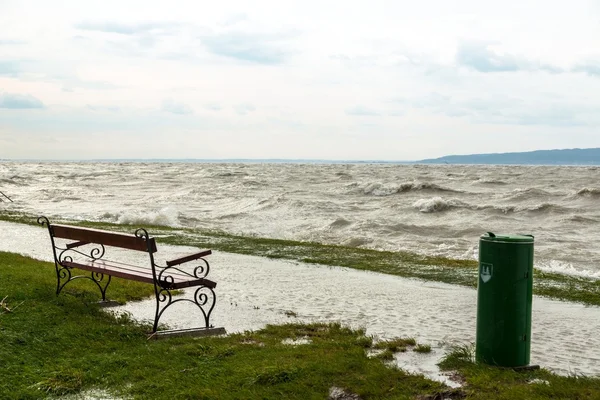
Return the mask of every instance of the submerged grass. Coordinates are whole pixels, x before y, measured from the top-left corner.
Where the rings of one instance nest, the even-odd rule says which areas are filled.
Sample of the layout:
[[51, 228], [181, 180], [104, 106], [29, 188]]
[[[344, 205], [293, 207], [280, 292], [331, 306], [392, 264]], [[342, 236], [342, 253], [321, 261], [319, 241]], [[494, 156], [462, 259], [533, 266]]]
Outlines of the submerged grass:
[[[325, 399], [333, 391], [365, 399], [430, 399], [453, 398], [485, 399], [600, 399], [600, 380], [595, 378], [558, 377], [546, 371], [516, 372], [472, 364], [469, 349], [449, 355], [442, 364], [467, 384], [463, 389], [451, 390], [442, 384], [403, 371], [388, 364], [389, 354], [403, 346], [416, 346], [414, 339], [394, 339], [381, 346], [388, 357], [368, 358], [367, 351], [374, 348], [373, 339], [360, 330], [353, 330], [337, 324], [289, 324], [267, 327], [261, 330], [220, 337], [190, 338], [173, 338], [155, 341], [146, 340], [150, 326], [133, 321], [127, 315], [115, 316], [101, 310], [96, 302], [98, 298], [97, 287], [74, 282], [57, 297], [54, 293], [54, 265], [15, 254], [0, 252], [0, 294], [8, 311], [0, 314], [0, 360], [2, 367], [0, 399], [27, 399], [54, 398], [97, 391], [120, 399]], [[125, 281], [115, 279], [111, 284], [111, 293], [124, 298], [138, 298], [143, 285], [127, 286]], [[305, 340], [303, 345], [286, 345], [285, 340]]]
[[[339, 266], [382, 273], [399, 276], [447, 283], [469, 287], [477, 287], [478, 262], [474, 260], [459, 260], [440, 257], [425, 256], [405, 251], [385, 251], [325, 244], [235, 235], [223, 232], [190, 229], [186, 228], [182, 229], [151, 225], [143, 225], [152, 235], [160, 235], [156, 241], [169, 244], [194, 246], [234, 253], [267, 257], [277, 259], [284, 259], [330, 266]], [[534, 294], [554, 299], [571, 301], [600, 306], [600, 280], [540, 271], [536, 269], [534, 273]], [[99, 222], [78, 221], [73, 224], [90, 227], [127, 232], [132, 232], [132, 226]], [[37, 225], [35, 217], [0, 211], [0, 220]]]

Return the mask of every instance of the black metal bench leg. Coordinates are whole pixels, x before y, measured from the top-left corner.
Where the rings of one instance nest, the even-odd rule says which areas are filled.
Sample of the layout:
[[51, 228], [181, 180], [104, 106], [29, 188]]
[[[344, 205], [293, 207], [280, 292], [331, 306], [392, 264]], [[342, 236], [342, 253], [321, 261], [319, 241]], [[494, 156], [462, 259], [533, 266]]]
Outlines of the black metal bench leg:
[[102, 301], [106, 301], [106, 291], [111, 281], [111, 275], [105, 275], [109, 278], [107, 278], [105, 283], [104, 284], [105, 276], [103, 273], [93, 272], [91, 274], [91, 278], [96, 284], [99, 288], [101, 292], [102, 296]]
[[58, 296], [59, 294], [66, 284], [72, 280], [72, 277], [71, 270], [68, 268], [57, 265], [55, 265], [56, 270], [57, 280], [56, 295]]
[[172, 295], [169, 289], [160, 288], [155, 285], [156, 307], [155, 316], [152, 333], [156, 332], [158, 328], [158, 324], [163, 312], [173, 303]]
[[210, 317], [213, 310], [216, 304], [216, 295], [213, 289], [209, 287], [201, 286], [196, 289], [194, 296], [194, 302], [201, 311], [204, 317], [205, 324], [205, 328], [209, 328], [213, 326], [210, 323]]
[[193, 300], [188, 298], [173, 299], [170, 289], [160, 288], [155, 288], [156, 298], [156, 310], [152, 333], [157, 331], [160, 318], [166, 309], [175, 303], [180, 302], [189, 302], [194, 304], [201, 310], [204, 320], [204, 328], [211, 328], [210, 321], [210, 316], [216, 304], [216, 295], [213, 289], [205, 286], [200, 286], [195, 290]]

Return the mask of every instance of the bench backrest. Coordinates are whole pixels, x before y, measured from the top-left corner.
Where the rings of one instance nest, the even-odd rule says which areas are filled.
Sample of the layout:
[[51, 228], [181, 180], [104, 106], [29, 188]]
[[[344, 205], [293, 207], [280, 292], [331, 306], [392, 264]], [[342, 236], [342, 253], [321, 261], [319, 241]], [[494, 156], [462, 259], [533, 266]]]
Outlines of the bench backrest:
[[57, 238], [61, 238], [75, 240], [82, 242], [101, 244], [109, 246], [154, 253], [157, 251], [155, 239], [151, 237], [147, 240], [141, 236], [141, 238], [131, 234], [119, 233], [95, 229], [63, 225], [51, 224], [52, 235]]

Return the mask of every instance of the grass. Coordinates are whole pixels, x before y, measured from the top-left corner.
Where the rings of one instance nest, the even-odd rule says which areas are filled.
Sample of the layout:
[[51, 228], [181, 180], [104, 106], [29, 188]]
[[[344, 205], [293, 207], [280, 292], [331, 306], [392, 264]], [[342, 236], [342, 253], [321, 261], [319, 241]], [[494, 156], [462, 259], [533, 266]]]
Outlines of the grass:
[[407, 347], [412, 347], [416, 345], [416, 342], [414, 338], [394, 338], [396, 339], [379, 341], [373, 345], [373, 348], [385, 351], [388, 351], [392, 353], [402, 352], [406, 351]]
[[379, 341], [372, 346], [373, 349], [379, 350], [382, 352], [377, 353], [377, 357], [387, 360], [393, 359], [393, 354], [401, 352], [406, 352], [408, 348], [412, 348], [413, 351], [419, 353], [431, 353], [431, 346], [424, 344], [418, 344], [414, 338], [395, 338], [395, 339]]
[[431, 351], [431, 346], [429, 345], [422, 344], [418, 344], [413, 350], [418, 353], [430, 353]]
[[[339, 266], [431, 281], [443, 282], [473, 288], [477, 286], [478, 263], [474, 260], [459, 260], [419, 255], [415, 253], [400, 251], [393, 252], [315, 243], [234, 235], [223, 232], [187, 229], [178, 229], [161, 226], [145, 225], [144, 227], [153, 235], [161, 235], [156, 241], [169, 244], [194, 246], [234, 253], [268, 257], [271, 258], [292, 260], [329, 266]], [[600, 280], [540, 271], [534, 270], [533, 288], [534, 294], [554, 299], [600, 306]], [[75, 225], [133, 233], [133, 226], [96, 222], [74, 222]], [[36, 217], [4, 211], [0, 213], [0, 220], [36, 225]], [[72, 224], [74, 221], [64, 221]]]
[[[221, 337], [195, 338], [174, 338], [148, 342], [146, 334], [151, 326], [136, 323], [126, 316], [116, 317], [99, 310], [97, 288], [86, 284], [67, 286], [58, 298], [54, 293], [54, 272], [51, 264], [8, 253], [0, 253], [0, 292], [7, 298], [7, 305], [20, 304], [18, 308], [0, 316], [0, 359], [2, 363], [2, 378], [0, 382], [0, 399], [34, 399], [80, 393], [86, 390], [100, 389], [117, 396], [138, 399], [324, 399], [332, 387], [338, 387], [365, 398], [409, 399], [421, 394], [433, 394], [443, 389], [442, 385], [385, 365], [380, 360], [367, 358], [365, 348], [372, 342], [363, 332], [343, 327], [338, 324], [291, 324], [267, 327], [263, 330]], [[111, 283], [112, 291], [128, 298], [127, 292], [138, 292], [139, 288], [127, 286], [119, 279]], [[282, 344], [283, 339], [310, 338], [310, 344], [293, 346]]]
[[468, 399], [479, 400], [485, 400], [494, 398], [503, 399], [526, 399], [530, 400], [555, 399], [600, 399], [600, 379], [581, 376], [558, 376], [544, 369], [529, 371], [521, 371], [517, 372], [509, 368], [499, 368], [474, 363], [474, 346], [462, 346], [454, 347], [443, 359], [439, 365], [443, 370], [459, 372], [458, 379], [463, 382], [463, 393]]
[[[55, 278], [53, 265], [11, 253], [0, 252], [0, 294], [5, 312], [0, 314], [0, 361], [2, 368], [0, 383], [0, 399], [38, 399], [80, 394], [89, 391], [100, 391], [119, 398], [152, 399], [325, 399], [333, 387], [366, 399], [422, 399], [459, 398], [480, 399], [600, 399], [600, 380], [595, 378], [558, 377], [545, 370], [521, 373], [471, 363], [472, 350], [467, 347], [449, 354], [441, 364], [467, 383], [463, 389], [451, 390], [441, 384], [396, 368], [380, 358], [368, 358], [367, 352], [376, 348], [392, 353], [408, 346], [421, 346], [409, 337], [376, 343], [361, 330], [353, 330], [337, 324], [286, 324], [223, 337], [177, 338], [149, 341], [146, 336], [151, 326], [135, 322], [126, 315], [116, 316], [103, 312], [96, 302], [99, 296], [96, 288], [86, 282], [74, 282], [57, 297], [54, 293]], [[111, 284], [111, 294], [124, 299], [139, 298], [146, 285], [115, 279]], [[285, 345], [286, 340], [308, 339], [309, 344]]]

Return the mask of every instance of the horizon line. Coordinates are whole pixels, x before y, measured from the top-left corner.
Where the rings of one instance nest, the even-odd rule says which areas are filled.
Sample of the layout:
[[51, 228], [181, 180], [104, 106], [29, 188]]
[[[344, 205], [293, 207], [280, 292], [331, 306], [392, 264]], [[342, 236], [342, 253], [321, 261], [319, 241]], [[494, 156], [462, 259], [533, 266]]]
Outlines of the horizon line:
[[414, 163], [418, 160], [412, 160], [358, 159], [331, 159], [289, 158], [291, 159], [283, 158], [216, 158], [212, 159], [204, 158], [105, 158], [73, 159], [50, 159], [28, 158], [0, 158], [0, 162], [3, 161], [46, 161], [50, 162], [59, 161], [63, 162], [76, 161], [100, 162], [107, 161], [113, 162], [118, 161], [152, 161], [156, 162], [165, 161], [184, 161], [207, 162], [229, 162], [233, 161], [242, 162], [263, 162], [267, 161], [276, 162], [329, 162], [342, 163], [346, 162], [355, 163]]

